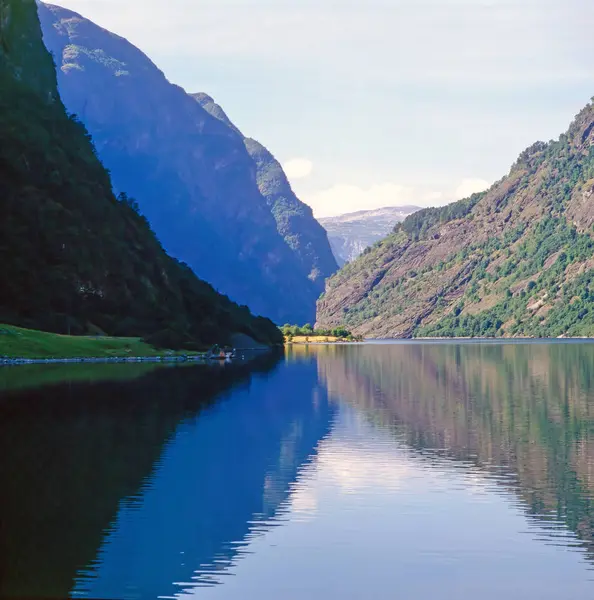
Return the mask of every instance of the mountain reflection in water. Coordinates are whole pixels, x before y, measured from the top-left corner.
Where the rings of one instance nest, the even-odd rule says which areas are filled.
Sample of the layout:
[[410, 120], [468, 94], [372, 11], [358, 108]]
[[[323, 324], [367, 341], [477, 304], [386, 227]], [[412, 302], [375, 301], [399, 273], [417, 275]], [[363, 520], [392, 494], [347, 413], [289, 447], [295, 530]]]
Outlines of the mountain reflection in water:
[[318, 356], [320, 377], [331, 395], [354, 406], [374, 422], [390, 428], [394, 434], [429, 460], [445, 457], [479, 467], [482, 474], [493, 478], [519, 495], [528, 514], [550, 524], [555, 531], [560, 520], [575, 532], [593, 557], [594, 545], [594, 428], [594, 343], [431, 344], [421, 343], [328, 348]]
[[0, 370], [2, 525], [0, 529], [0, 596], [136, 598], [172, 597], [285, 599], [479, 597], [483, 600], [536, 598], [576, 600], [593, 596], [594, 500], [594, 345], [586, 343], [400, 343], [288, 348], [285, 357], [268, 356], [248, 363], [139, 371], [110, 372], [107, 380], [71, 372], [63, 383], [55, 372], [11, 371], [3, 384]]

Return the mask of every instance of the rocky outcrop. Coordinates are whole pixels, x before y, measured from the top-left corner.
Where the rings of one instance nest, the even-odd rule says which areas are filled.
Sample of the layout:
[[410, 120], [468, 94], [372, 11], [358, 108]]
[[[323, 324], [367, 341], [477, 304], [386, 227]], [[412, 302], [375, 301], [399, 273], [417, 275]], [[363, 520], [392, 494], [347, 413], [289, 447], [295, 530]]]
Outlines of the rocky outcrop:
[[364, 210], [332, 217], [320, 218], [320, 223], [326, 229], [333, 253], [340, 266], [352, 261], [362, 254], [364, 250], [389, 234], [395, 224], [402, 221], [409, 215], [419, 210], [421, 207], [411, 206], [399, 206], [395, 207], [387, 207], [371, 210]]
[[446, 336], [594, 336], [594, 242], [592, 238], [594, 171], [594, 104], [589, 104], [576, 118], [567, 133], [548, 143], [538, 142], [523, 152], [507, 175], [485, 192], [442, 208], [424, 209], [410, 216], [388, 236], [329, 280], [325, 295], [318, 303], [318, 324], [321, 328], [345, 325], [358, 334], [375, 337]]
[[139, 50], [124, 39], [101, 28], [73, 12], [52, 5], [39, 5], [46, 46], [52, 51], [57, 62], [60, 94], [68, 110], [79, 117], [93, 136], [99, 157], [111, 173], [116, 191], [124, 190], [136, 199], [167, 251], [190, 266], [195, 273], [235, 300], [279, 322], [304, 322], [313, 320], [318, 293], [312, 287], [298, 258], [277, 230], [276, 220], [258, 188], [256, 166], [245, 148], [243, 136], [219, 115], [214, 117], [181, 88], [170, 83], [159, 69]]

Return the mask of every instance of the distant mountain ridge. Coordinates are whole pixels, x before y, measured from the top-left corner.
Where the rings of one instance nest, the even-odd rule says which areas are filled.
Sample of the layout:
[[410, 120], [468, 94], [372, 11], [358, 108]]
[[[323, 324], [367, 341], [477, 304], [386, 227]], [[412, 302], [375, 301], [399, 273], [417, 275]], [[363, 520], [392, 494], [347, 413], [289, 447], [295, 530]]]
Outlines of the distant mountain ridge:
[[371, 337], [544, 337], [594, 336], [594, 100], [577, 115], [567, 131], [555, 141], [535, 143], [521, 154], [508, 174], [486, 191], [443, 207], [422, 210], [408, 217], [367, 253], [346, 266], [328, 281], [325, 296], [318, 303], [318, 325], [322, 327], [346, 326], [358, 334]]
[[[323, 288], [323, 281], [335, 268], [325, 259], [314, 259], [332, 253], [326, 239], [318, 234], [311, 248], [311, 263], [319, 268], [319, 275], [310, 276], [316, 269], [306, 267], [299, 248], [286, 242], [291, 230], [279, 233], [279, 226], [268, 201], [258, 189], [258, 169], [245, 147], [243, 136], [230, 122], [222, 110], [214, 116], [200, 104], [209, 104], [206, 95], [190, 96], [181, 88], [170, 83], [150, 59], [126, 40], [103, 29], [74, 12], [53, 5], [39, 4], [45, 43], [57, 60], [59, 90], [67, 109], [81, 118], [93, 137], [99, 157], [111, 173], [116, 191], [125, 191], [136, 199], [167, 251], [190, 266], [198, 275], [235, 300], [280, 323], [314, 321], [315, 302]], [[304, 228], [318, 226], [312, 218]]]
[[395, 206], [369, 210], [363, 210], [332, 217], [321, 218], [319, 221], [327, 232], [334, 255], [341, 266], [356, 259], [366, 249], [387, 235], [393, 228], [396, 223], [402, 221], [409, 215], [421, 209], [416, 206]]

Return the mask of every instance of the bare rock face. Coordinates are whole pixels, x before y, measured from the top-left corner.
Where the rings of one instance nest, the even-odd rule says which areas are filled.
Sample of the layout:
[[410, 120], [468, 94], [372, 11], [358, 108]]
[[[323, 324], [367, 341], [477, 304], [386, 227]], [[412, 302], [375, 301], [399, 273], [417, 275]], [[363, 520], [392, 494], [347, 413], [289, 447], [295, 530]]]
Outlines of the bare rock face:
[[411, 206], [396, 206], [369, 210], [364, 210], [333, 217], [327, 217], [319, 220], [328, 233], [329, 240], [334, 254], [340, 266], [352, 261], [362, 254], [364, 250], [388, 235], [396, 224], [402, 221], [409, 215], [419, 210], [421, 207]]
[[149, 58], [126, 40], [103, 29], [73, 12], [54, 6], [41, 4], [39, 10], [46, 45], [57, 61], [59, 90], [67, 109], [79, 117], [91, 133], [100, 159], [110, 171], [116, 191], [125, 191], [136, 200], [167, 251], [190, 266], [198, 276], [210, 282], [220, 291], [256, 312], [270, 317], [278, 323], [313, 321], [315, 314], [315, 302], [319, 294], [304, 271], [300, 259], [279, 232], [269, 204], [258, 188], [257, 167], [245, 147], [243, 136], [221, 115], [214, 116], [181, 88], [170, 83]]
[[594, 242], [592, 238], [594, 219], [594, 104], [589, 104], [576, 118], [567, 133], [548, 143], [538, 142], [523, 152], [508, 174], [485, 192], [441, 208], [422, 210], [406, 218], [393, 232], [340, 271], [328, 281], [325, 295], [318, 303], [317, 321], [320, 327], [347, 326], [357, 333], [371, 337], [448, 336], [594, 336]]

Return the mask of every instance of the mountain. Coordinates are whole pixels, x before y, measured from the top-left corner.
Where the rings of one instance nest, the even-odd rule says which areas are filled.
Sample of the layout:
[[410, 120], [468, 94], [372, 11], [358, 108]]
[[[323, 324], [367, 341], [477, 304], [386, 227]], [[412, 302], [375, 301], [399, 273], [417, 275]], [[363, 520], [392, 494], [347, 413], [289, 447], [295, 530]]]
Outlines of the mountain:
[[195, 277], [189, 268], [166, 254], [135, 203], [124, 194], [115, 197], [108, 174], [99, 161], [87, 131], [77, 118], [67, 115], [58, 91], [54, 64], [43, 43], [35, 0], [4, 0], [0, 5], [0, 198], [2, 217], [0, 224], [0, 322], [60, 332], [143, 336], [170, 347], [194, 347], [229, 339], [237, 331], [267, 344], [283, 341], [272, 321], [253, 317], [246, 308], [238, 306]]
[[[311, 208], [299, 200], [293, 191], [281, 165], [269, 151], [257, 141], [250, 138], [244, 138], [245, 147], [256, 165], [256, 177], [259, 190], [265, 199], [276, 221], [277, 229], [298, 260], [304, 273], [312, 283], [316, 299], [324, 291], [326, 279], [338, 270], [338, 265], [331, 248], [326, 231], [314, 217]], [[223, 122], [235, 132], [240, 133], [219, 105], [208, 95], [201, 93], [192, 95], [208, 112]]]
[[555, 141], [536, 143], [522, 153], [508, 174], [486, 191], [442, 208], [424, 209], [408, 217], [388, 236], [329, 280], [325, 295], [318, 303], [318, 324], [323, 327], [345, 325], [356, 333], [372, 337], [448, 336], [592, 336], [594, 332], [594, 104], [590, 103], [577, 116], [567, 132]]
[[280, 323], [313, 321], [319, 292], [304, 273], [300, 259], [277, 231], [277, 223], [266, 200], [258, 190], [257, 169], [245, 146], [243, 136], [225, 121], [213, 116], [181, 88], [170, 83], [162, 72], [138, 49], [124, 39], [101, 28], [77, 14], [59, 7], [40, 4], [40, 13], [45, 43], [57, 60], [59, 89], [67, 109], [78, 116], [93, 136], [99, 157], [111, 173], [116, 191], [124, 190], [136, 199], [167, 251], [190, 266], [195, 273], [235, 300]]
[[397, 207], [386, 207], [373, 210], [364, 210], [333, 217], [329, 217], [318, 219], [322, 226], [326, 229], [333, 252], [340, 266], [352, 261], [358, 257], [365, 249], [385, 237], [393, 228], [396, 223], [402, 221], [409, 215], [419, 210], [421, 207], [411, 206], [401, 206]]

